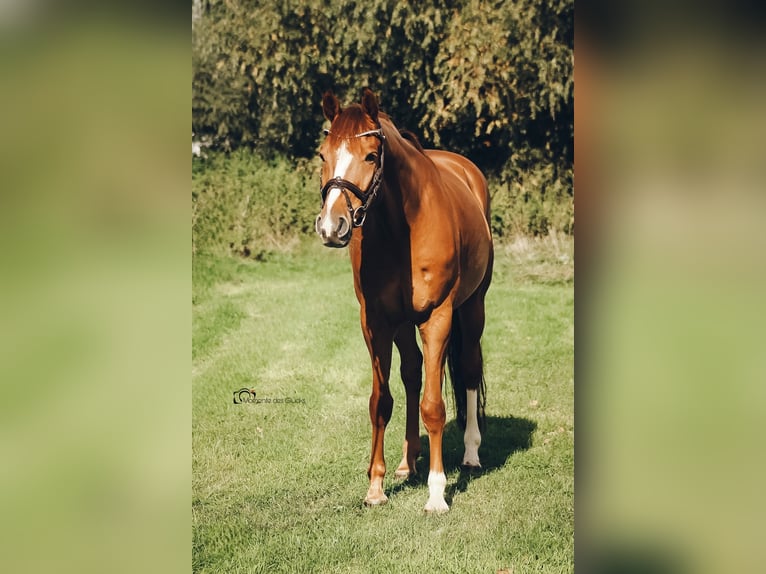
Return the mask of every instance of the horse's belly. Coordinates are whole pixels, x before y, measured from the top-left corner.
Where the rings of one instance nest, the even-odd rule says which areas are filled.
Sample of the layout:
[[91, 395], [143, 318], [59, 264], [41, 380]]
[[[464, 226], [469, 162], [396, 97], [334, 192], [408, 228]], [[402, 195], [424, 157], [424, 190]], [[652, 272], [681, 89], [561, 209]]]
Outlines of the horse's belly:
[[489, 255], [488, 253], [475, 262], [478, 266], [462, 272], [444, 273], [444, 270], [434, 270], [426, 267], [419, 269], [413, 274], [410, 309], [414, 315], [415, 319], [429, 314], [431, 310], [439, 306], [449, 299], [454, 307], [458, 307], [478, 289], [484, 278], [487, 267]]
[[461, 262], [461, 267], [459, 281], [456, 287], [456, 295], [454, 301], [455, 308], [463, 304], [479, 287], [482, 283], [487, 273], [492, 249], [491, 239], [488, 241], [480, 241], [469, 249], [466, 249]]

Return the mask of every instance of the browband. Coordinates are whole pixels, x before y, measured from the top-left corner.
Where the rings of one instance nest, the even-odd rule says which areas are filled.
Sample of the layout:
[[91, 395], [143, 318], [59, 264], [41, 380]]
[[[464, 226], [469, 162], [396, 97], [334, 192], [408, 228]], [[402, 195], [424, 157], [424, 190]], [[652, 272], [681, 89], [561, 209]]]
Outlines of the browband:
[[377, 137], [383, 141], [385, 140], [385, 136], [383, 133], [382, 129], [378, 128], [378, 129], [366, 131], [347, 138], [341, 138], [335, 135], [332, 131], [328, 129], [324, 129], [323, 131], [325, 135], [332, 135], [342, 140], [349, 140], [354, 138], [358, 138], [362, 137], [371, 136]]

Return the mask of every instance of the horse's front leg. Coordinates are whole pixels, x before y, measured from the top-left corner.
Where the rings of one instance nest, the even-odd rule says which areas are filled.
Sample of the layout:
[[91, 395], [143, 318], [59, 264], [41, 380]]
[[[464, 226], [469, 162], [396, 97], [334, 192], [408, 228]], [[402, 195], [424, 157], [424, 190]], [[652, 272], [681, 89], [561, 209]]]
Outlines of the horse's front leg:
[[392, 352], [393, 336], [393, 330], [383, 321], [378, 321], [368, 318], [363, 310], [362, 317], [362, 328], [372, 362], [372, 390], [369, 402], [369, 411], [372, 429], [372, 438], [371, 455], [368, 470], [370, 485], [364, 501], [366, 505], [373, 506], [385, 503], [388, 499], [383, 490], [383, 485], [386, 469], [384, 454], [384, 436], [386, 427], [391, 417], [393, 401], [389, 386], [389, 378]]
[[442, 453], [442, 440], [446, 417], [445, 403], [442, 398], [441, 387], [444, 376], [444, 368], [446, 353], [452, 322], [452, 306], [444, 303], [441, 307], [434, 309], [428, 320], [420, 328], [425, 365], [425, 388], [420, 406], [422, 419], [429, 436], [430, 456], [430, 463], [428, 480], [429, 498], [425, 506], [425, 512], [447, 512], [449, 508], [444, 498], [446, 479], [444, 471]]
[[394, 338], [394, 342], [399, 351], [401, 359], [401, 377], [405, 387], [406, 395], [406, 429], [402, 460], [395, 472], [396, 478], [406, 478], [416, 473], [416, 461], [421, 451], [419, 421], [420, 417], [419, 408], [420, 393], [422, 385], [422, 368], [423, 358], [417, 343], [414, 323], [405, 323], [398, 330]]

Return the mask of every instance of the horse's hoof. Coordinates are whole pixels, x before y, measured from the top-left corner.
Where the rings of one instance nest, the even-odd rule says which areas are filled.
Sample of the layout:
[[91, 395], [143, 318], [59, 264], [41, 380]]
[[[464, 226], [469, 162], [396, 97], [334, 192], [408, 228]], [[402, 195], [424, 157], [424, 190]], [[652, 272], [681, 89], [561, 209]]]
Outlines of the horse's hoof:
[[403, 480], [412, 477], [410, 476], [415, 476], [416, 472], [412, 471], [405, 467], [406, 468], [397, 468], [393, 476], [397, 479]]
[[440, 500], [435, 500], [429, 499], [424, 508], [425, 512], [431, 514], [440, 514], [445, 513], [449, 511], [449, 507], [443, 498]]
[[364, 506], [370, 507], [379, 506], [385, 504], [388, 500], [387, 496], [382, 493], [379, 495], [373, 496], [367, 495], [364, 500]]
[[481, 464], [477, 462], [464, 461], [461, 465], [461, 469], [465, 472], [471, 473], [472, 474], [476, 474], [481, 473], [482, 469]]

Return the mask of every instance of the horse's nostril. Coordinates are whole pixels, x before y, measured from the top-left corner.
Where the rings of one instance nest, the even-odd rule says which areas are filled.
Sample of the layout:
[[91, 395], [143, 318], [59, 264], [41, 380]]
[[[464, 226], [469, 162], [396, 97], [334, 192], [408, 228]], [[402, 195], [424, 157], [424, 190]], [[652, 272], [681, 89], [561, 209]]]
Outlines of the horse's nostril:
[[346, 217], [341, 217], [339, 223], [338, 229], [337, 232], [339, 237], [342, 237], [348, 232], [349, 228], [349, 223]]
[[320, 233], [321, 215], [318, 215], [315, 221], [315, 230], [318, 234]]

